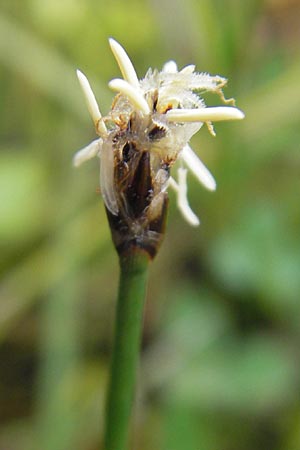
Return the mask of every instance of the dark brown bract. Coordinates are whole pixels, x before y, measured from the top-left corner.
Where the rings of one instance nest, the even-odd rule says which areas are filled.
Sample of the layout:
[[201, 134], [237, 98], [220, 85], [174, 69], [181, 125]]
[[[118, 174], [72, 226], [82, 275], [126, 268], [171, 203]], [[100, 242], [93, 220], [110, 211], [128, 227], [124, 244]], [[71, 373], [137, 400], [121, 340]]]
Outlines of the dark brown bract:
[[166, 220], [168, 199], [166, 189], [169, 176], [169, 165], [153, 152], [150, 151], [152, 141], [164, 137], [165, 129], [152, 124], [144, 129], [143, 137], [139, 136], [140, 118], [138, 114], [133, 113], [124, 131], [118, 131], [110, 136], [111, 142], [111, 150], [114, 156], [113, 161], [114, 165], [113, 172], [114, 183], [113, 183], [115, 206], [113, 213], [107, 206], [106, 209], [112, 233], [112, 237], [117, 250], [121, 255], [135, 248], [140, 248], [144, 250], [153, 258], [157, 252], [163, 238]]

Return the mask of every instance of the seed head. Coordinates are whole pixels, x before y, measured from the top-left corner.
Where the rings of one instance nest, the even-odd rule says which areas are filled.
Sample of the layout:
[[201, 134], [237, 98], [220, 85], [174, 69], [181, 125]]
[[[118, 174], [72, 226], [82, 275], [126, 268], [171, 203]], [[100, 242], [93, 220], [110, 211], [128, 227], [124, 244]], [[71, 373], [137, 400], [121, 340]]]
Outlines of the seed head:
[[[244, 113], [233, 106], [206, 107], [201, 95], [206, 92], [216, 93], [225, 104], [234, 104], [234, 99], [225, 99], [222, 89], [228, 83], [225, 78], [204, 73], [196, 73], [194, 65], [189, 65], [178, 71], [176, 63], [172, 61], [167, 62], [161, 71], [149, 69], [144, 78], [140, 81], [126, 52], [113, 38], [109, 42], [124, 79], [114, 79], [109, 82], [109, 86], [117, 94], [107, 115], [103, 118], [87, 78], [78, 70], [77, 75], [99, 138], [75, 154], [73, 165], [77, 166], [96, 155], [100, 157], [100, 185], [115, 245], [120, 255], [140, 247], [152, 257], [156, 254], [164, 234], [168, 200], [167, 190], [169, 186], [175, 190], [179, 209], [188, 222], [195, 226], [200, 223], [198, 218], [190, 208], [187, 197], [187, 174], [188, 168], [200, 182], [209, 190], [216, 190], [216, 181], [189, 145], [189, 140], [205, 123], [211, 134], [215, 136], [212, 121], [244, 119]], [[169, 174], [178, 159], [177, 181]]]

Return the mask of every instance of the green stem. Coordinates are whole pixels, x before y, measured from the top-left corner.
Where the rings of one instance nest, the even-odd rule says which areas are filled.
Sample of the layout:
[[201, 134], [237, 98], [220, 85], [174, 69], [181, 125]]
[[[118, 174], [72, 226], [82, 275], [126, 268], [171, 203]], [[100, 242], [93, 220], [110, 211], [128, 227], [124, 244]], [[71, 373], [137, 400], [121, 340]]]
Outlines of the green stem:
[[145, 252], [137, 250], [126, 256], [120, 256], [120, 278], [115, 331], [115, 338], [112, 359], [110, 381], [108, 393], [106, 423], [106, 427], [104, 441], [104, 446], [105, 450], [124, 450], [127, 446], [130, 419], [135, 387], [136, 375], [140, 346], [142, 323], [145, 294], [148, 270], [149, 257]]

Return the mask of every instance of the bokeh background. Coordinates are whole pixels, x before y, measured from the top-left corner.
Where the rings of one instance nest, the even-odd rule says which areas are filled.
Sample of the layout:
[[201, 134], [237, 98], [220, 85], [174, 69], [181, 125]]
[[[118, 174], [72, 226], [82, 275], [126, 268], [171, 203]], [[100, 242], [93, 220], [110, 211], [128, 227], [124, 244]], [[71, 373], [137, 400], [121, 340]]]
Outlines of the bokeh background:
[[[97, 192], [99, 171], [96, 159], [75, 170], [70, 163], [74, 152], [96, 137], [74, 71], [78, 67], [88, 75], [104, 113], [108, 110], [113, 96], [106, 83], [120, 74], [106, 40], [111, 35], [125, 46], [141, 78], [149, 66], [160, 68], [165, 61], [173, 57], [180, 66], [196, 62], [197, 69], [230, 78], [224, 95], [234, 96], [247, 118], [242, 122], [216, 124], [217, 138], [213, 138], [204, 127], [193, 139], [192, 145], [218, 179], [217, 193], [205, 192], [190, 175], [189, 194], [191, 205], [202, 221], [200, 228], [192, 228], [179, 216], [172, 193], [167, 234], [161, 251], [151, 268], [131, 448], [149, 450], [300, 450], [300, 151], [300, 1], [284, 0], [127, 0], [50, 0], [2, 0], [0, 10], [0, 244], [1, 248], [0, 353], [0, 450], [95, 450], [101, 448], [103, 410], [111, 345], [118, 272], [117, 258], [111, 242], [101, 197]], [[219, 104], [219, 99], [212, 96], [205, 98], [210, 105]]]

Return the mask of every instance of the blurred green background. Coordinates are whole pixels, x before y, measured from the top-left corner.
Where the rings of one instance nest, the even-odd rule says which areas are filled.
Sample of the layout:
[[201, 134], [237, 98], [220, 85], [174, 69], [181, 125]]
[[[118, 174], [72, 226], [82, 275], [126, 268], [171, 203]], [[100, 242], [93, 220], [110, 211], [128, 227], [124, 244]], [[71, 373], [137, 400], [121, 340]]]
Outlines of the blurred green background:
[[[111, 0], [2, 0], [0, 10], [0, 123], [1, 133], [0, 174], [1, 297], [0, 304], [0, 450], [93, 450], [100, 449], [108, 365], [111, 348], [118, 264], [106, 221], [102, 200], [97, 192], [99, 169], [96, 159], [76, 170], [71, 167], [72, 154], [96, 137], [74, 72], [77, 67], [88, 75], [104, 113], [108, 110], [113, 96], [106, 83], [120, 74], [106, 40], [111, 35], [127, 49], [141, 78], [149, 66], [160, 68], [167, 59], [175, 59], [180, 67], [195, 62], [197, 69], [230, 78], [225, 96], [234, 96], [247, 117], [243, 122], [216, 124], [216, 139], [204, 129], [193, 138], [192, 145], [217, 178], [219, 188], [214, 195], [202, 189], [191, 175], [189, 187], [190, 204], [202, 221], [200, 228], [192, 228], [179, 216], [172, 193], [167, 234], [161, 250], [151, 269], [131, 449], [152, 450], [300, 450], [300, 155], [299, 151], [300, 131], [300, 6], [298, 0], [183, 0]], [[208, 105], [219, 104], [219, 98], [208, 97]]]

